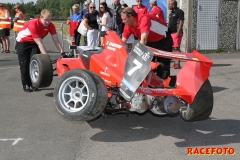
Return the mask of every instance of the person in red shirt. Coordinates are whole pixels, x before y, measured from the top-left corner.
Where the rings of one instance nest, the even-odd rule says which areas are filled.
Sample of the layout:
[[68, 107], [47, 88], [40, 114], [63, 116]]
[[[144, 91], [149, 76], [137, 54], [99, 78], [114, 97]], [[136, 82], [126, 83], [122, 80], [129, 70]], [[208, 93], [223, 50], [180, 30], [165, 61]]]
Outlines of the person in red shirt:
[[[162, 19], [156, 17], [156, 16], [148, 14], [137, 15], [137, 13], [131, 8], [128, 7], [121, 11], [121, 17], [125, 25], [122, 40], [125, 44], [131, 34], [132, 34], [139, 39], [141, 44], [154, 48], [165, 51], [167, 51], [171, 52], [172, 50], [173, 41], [172, 40], [171, 35], [168, 31], [168, 28], [166, 22]], [[158, 57], [154, 57], [154, 61], [157, 61], [161, 63], [160, 67], [157, 68], [156, 72], [159, 77], [163, 79], [167, 79], [170, 74], [170, 59]]]
[[23, 87], [24, 92], [32, 92], [32, 90], [36, 90], [36, 88], [32, 87], [29, 72], [29, 65], [31, 57], [35, 54], [39, 54], [40, 53], [44, 54], [48, 54], [42, 42], [42, 39], [47, 36], [48, 33], [50, 33], [54, 42], [54, 43], [57, 48], [61, 53], [62, 57], [64, 54], [63, 49], [61, 45], [57, 36], [56, 29], [54, 25], [51, 21], [52, 15], [49, 9], [43, 9], [41, 12], [40, 18], [31, 20], [20, 30], [16, 39], [17, 43], [17, 51], [19, 62], [20, 67], [21, 79]]
[[148, 8], [142, 4], [142, 0], [136, 0], [137, 4], [137, 6], [133, 7], [134, 11], [139, 15], [144, 14], [148, 14]]
[[164, 20], [164, 15], [163, 10], [159, 7], [157, 5], [157, 0], [150, 0], [149, 2], [151, 9], [152, 7], [152, 12], [151, 10], [150, 14], [155, 15], [155, 16]]

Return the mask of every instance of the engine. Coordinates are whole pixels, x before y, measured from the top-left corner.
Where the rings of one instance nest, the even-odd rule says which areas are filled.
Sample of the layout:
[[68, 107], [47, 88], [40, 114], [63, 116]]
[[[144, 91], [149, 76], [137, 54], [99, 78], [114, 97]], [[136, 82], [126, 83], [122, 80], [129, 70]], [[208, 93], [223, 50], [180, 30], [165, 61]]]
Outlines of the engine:
[[142, 113], [149, 109], [155, 114], [161, 115], [168, 114], [173, 114], [178, 112], [180, 107], [180, 102], [178, 98], [173, 96], [163, 97], [153, 97], [148, 95], [144, 95], [136, 93], [133, 97], [131, 101], [131, 106], [130, 111], [135, 111], [139, 113]]
[[136, 93], [135, 93], [131, 101], [131, 106], [130, 111], [135, 111], [139, 113], [142, 113], [146, 111], [149, 107], [150, 103], [150, 99], [145, 95], [140, 94]]
[[129, 111], [134, 112], [143, 113], [148, 109], [150, 109], [153, 113], [158, 115], [173, 114], [178, 112], [180, 107], [180, 101], [177, 97], [173, 96], [161, 97], [154, 97], [149, 95], [145, 95], [137, 93], [135, 93], [133, 97], [130, 102], [130, 103], [124, 100], [116, 91], [114, 93], [113, 90], [111, 91], [112, 95], [109, 99], [109, 105], [108, 105], [111, 109], [116, 110], [129, 109]]

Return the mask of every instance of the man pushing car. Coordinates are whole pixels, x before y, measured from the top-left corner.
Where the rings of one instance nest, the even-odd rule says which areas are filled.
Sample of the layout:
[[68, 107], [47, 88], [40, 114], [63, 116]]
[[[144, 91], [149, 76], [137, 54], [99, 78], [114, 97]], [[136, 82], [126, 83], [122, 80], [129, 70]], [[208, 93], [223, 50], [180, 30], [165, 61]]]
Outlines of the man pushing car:
[[[172, 40], [171, 35], [168, 31], [168, 28], [166, 23], [164, 20], [153, 15], [147, 14], [139, 15], [131, 8], [128, 7], [121, 11], [121, 17], [125, 25], [123, 35], [122, 41], [125, 43], [131, 34], [132, 34], [139, 39], [141, 44], [157, 49], [171, 52], [172, 50], [173, 41]], [[160, 62], [161, 63], [160, 67], [157, 68], [156, 72], [159, 77], [163, 79], [167, 79], [170, 74], [170, 59], [159, 57], [154, 57], [154, 61]]]
[[56, 29], [54, 25], [51, 21], [52, 15], [49, 9], [43, 9], [41, 12], [40, 18], [31, 20], [20, 30], [16, 39], [17, 43], [17, 51], [19, 62], [21, 75], [21, 79], [23, 87], [24, 92], [32, 92], [32, 90], [36, 90], [38, 88], [33, 87], [31, 81], [29, 73], [29, 65], [31, 57], [35, 54], [48, 54], [42, 42], [42, 39], [47, 36], [48, 33], [50, 33], [54, 42], [55, 45], [60, 52], [60, 53], [64, 53], [61, 45], [57, 36]]

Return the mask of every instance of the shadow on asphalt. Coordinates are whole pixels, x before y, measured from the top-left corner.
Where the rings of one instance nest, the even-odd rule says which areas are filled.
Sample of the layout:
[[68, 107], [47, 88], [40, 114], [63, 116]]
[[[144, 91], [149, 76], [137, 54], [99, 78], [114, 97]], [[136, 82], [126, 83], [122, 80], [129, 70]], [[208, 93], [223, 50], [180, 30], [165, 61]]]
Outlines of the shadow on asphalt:
[[229, 88], [215, 86], [212, 86], [213, 92], [213, 93], [220, 92], [227, 89]]
[[49, 93], [45, 94], [45, 96], [49, 97], [53, 97], [53, 93]]
[[232, 64], [213, 64], [212, 68], [213, 67], [219, 67], [232, 66]]
[[153, 139], [159, 136], [164, 136], [164, 138], [169, 136], [179, 139], [174, 141], [177, 147], [204, 146], [226, 145], [233, 143], [240, 143], [240, 134], [239, 127], [240, 121], [236, 120], [224, 119], [219, 119], [209, 118], [208, 120], [193, 122], [187, 122], [181, 119], [180, 116], [176, 117], [155, 117], [150, 114], [146, 114], [141, 116], [135, 114], [128, 117], [124, 115], [119, 115], [111, 116], [106, 119], [102, 118], [102, 117], [92, 122], [88, 122], [92, 128], [98, 128], [102, 130], [102, 131], [92, 136], [91, 140], [95, 141], [106, 142], [124, 142], [139, 141]]

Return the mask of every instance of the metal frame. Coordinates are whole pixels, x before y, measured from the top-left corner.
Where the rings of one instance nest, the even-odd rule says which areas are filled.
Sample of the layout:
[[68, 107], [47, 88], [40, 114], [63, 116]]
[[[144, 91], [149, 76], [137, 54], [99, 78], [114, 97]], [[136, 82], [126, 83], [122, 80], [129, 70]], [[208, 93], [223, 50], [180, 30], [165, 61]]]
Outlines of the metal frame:
[[64, 52], [64, 46], [63, 33], [63, 25], [67, 23], [65, 22], [64, 21], [61, 25], [60, 32], [61, 30], [61, 38], [62, 42], [61, 42], [63, 50]]

